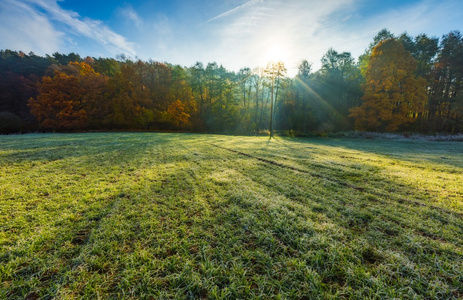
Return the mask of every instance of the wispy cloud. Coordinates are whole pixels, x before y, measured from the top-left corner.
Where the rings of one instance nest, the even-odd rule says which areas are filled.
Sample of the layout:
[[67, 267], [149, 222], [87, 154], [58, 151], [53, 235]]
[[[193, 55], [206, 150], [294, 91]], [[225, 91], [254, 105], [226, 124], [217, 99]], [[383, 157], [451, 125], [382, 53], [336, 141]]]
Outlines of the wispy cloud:
[[375, 8], [373, 2], [361, 0], [326, 0], [322, 1], [296, 0], [267, 0], [263, 1], [248, 1], [241, 5], [230, 9], [208, 20], [203, 27], [204, 35], [208, 39], [200, 53], [202, 61], [216, 61], [236, 70], [243, 66], [265, 66], [270, 56], [265, 54], [278, 47], [290, 72], [295, 74], [297, 65], [303, 59], [307, 59], [314, 64], [315, 69], [319, 68], [322, 56], [332, 47], [338, 51], [348, 51], [356, 58], [363, 53], [379, 30], [387, 28], [397, 35], [405, 31], [412, 35], [426, 33], [431, 36], [439, 36], [448, 32], [448, 22], [458, 24], [463, 17], [461, 7], [461, 0], [427, 0], [387, 3], [382, 3], [381, 9]]
[[[374, 36], [382, 29], [386, 28], [394, 34], [399, 35], [405, 31], [412, 36], [424, 33], [432, 37], [440, 37], [452, 30], [457, 30], [462, 28], [451, 27], [449, 24], [460, 24], [463, 17], [460, 0], [425, 0], [411, 4], [405, 4], [401, 6], [394, 6], [387, 10], [378, 11], [374, 14], [362, 15], [360, 11], [355, 11], [350, 19], [346, 20], [343, 27], [335, 27], [331, 24], [324, 24], [325, 31], [316, 37], [317, 40], [324, 40], [329, 43], [336, 49], [351, 52], [355, 58], [363, 53], [372, 41]], [[331, 18], [330, 22], [334, 22]]]
[[62, 9], [60, 0], [0, 0], [0, 48], [47, 53], [70, 50], [85, 55], [100, 51], [102, 56], [124, 53], [132, 57], [151, 58], [190, 66], [197, 61], [209, 62], [214, 61], [234, 70], [246, 66], [250, 67], [265, 66], [272, 52], [280, 52], [288, 69], [295, 72], [298, 63], [303, 59], [308, 59], [318, 69], [321, 57], [332, 47], [338, 51], [349, 51], [355, 57], [363, 53], [379, 30], [386, 27], [396, 35], [406, 31], [413, 36], [422, 33], [439, 37], [451, 30], [461, 29], [462, 10], [460, 0], [409, 0], [405, 1], [357, 0], [254, 0], [198, 1], [180, 0], [165, 6], [162, 1], [143, 6], [146, 10], [136, 11], [129, 2], [120, 8], [116, 26], [136, 44], [116, 32], [105, 22], [86, 18], [73, 11]]
[[[315, 38], [325, 19], [334, 14], [341, 11], [345, 12], [355, 0], [327, 0], [320, 2], [293, 0], [280, 1], [276, 0], [269, 0], [265, 1], [249, 1], [242, 5], [227, 11], [209, 20], [207, 30], [215, 43], [204, 56], [213, 57], [226, 65], [234, 65], [233, 68], [239, 68], [236, 62], [240, 62], [242, 67], [246, 65], [250, 67], [265, 66], [274, 48], [279, 48], [288, 68], [295, 69], [299, 61], [306, 57], [321, 44], [315, 44]], [[316, 49], [317, 54], [321, 51]]]
[[151, 46], [155, 51], [157, 55], [156, 59], [163, 60], [160, 56], [165, 55], [170, 52], [175, 48], [175, 44], [179, 41], [175, 41], [171, 21], [166, 15], [160, 14], [154, 22], [153, 22], [149, 28], [150, 33], [148, 33], [153, 35], [152, 39], [153, 45]]
[[86, 19], [81, 20], [79, 15], [75, 12], [62, 9], [55, 0], [25, 0], [33, 5], [42, 9], [49, 14], [51, 18], [68, 26], [71, 31], [76, 34], [81, 35], [94, 40], [105, 46], [107, 46], [110, 51], [116, 51], [131, 55], [135, 55], [134, 45], [126, 40], [124, 37], [114, 32], [100, 21], [96, 20]]
[[[463, 16], [461, 8], [461, 0], [424, 0], [412, 5], [407, 5], [380, 13], [374, 17], [366, 18], [364, 25], [375, 30], [379, 28], [387, 28], [397, 34], [406, 31], [411, 34], [426, 33], [430, 35], [441, 35], [446, 33], [448, 24], [452, 21], [457, 24], [461, 22]], [[455, 30], [460, 28], [452, 28]]]
[[66, 35], [62, 32], [56, 30], [45, 15], [35, 10], [26, 4], [16, 0], [0, 0], [0, 37], [0, 48], [9, 48], [13, 50], [20, 50], [28, 52], [32, 51], [40, 54], [51, 53], [58, 50], [62, 43], [62, 38]]
[[253, 5], [258, 3], [262, 3], [265, 1], [263, 0], [251, 0], [239, 6], [229, 10], [214, 17], [208, 20], [207, 23], [214, 21], [219, 19], [233, 14]]
[[[122, 36], [113, 31], [99, 20], [95, 20], [82, 18], [75, 12], [62, 9], [56, 0], [0, 0], [2, 5], [7, 8], [8, 16], [9, 28], [16, 37], [18, 45], [24, 44], [28, 44], [47, 51], [51, 48], [55, 48], [54, 50], [62, 49], [67, 39], [64, 38], [65, 33], [80, 37], [88, 38], [102, 45], [112, 54], [117, 54], [124, 53], [130, 55], [135, 55], [134, 44], [129, 42]], [[35, 35], [33, 31], [42, 31], [44, 27], [46, 32]], [[51, 45], [44, 48], [43, 43]], [[3, 15], [2, 22], [5, 22]], [[27, 23], [27, 28], [23, 23]]]
[[130, 21], [139, 29], [141, 29], [143, 26], [144, 22], [143, 20], [137, 13], [130, 4], [127, 6], [121, 9], [121, 11], [122, 15], [128, 19]]

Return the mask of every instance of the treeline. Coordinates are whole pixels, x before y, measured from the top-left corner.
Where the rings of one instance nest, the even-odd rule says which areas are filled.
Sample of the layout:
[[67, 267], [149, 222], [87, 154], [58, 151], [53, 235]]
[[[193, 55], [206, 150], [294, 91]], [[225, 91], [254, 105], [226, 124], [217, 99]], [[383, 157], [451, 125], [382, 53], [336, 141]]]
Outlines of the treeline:
[[121, 56], [117, 59], [81, 57], [73, 53], [66, 55], [57, 53], [43, 57], [9, 50], [0, 50], [0, 133], [41, 131], [128, 130], [161, 130], [253, 134], [271, 131], [301, 135], [324, 134], [355, 129], [382, 132], [405, 131], [425, 133], [463, 133], [463, 38], [459, 31], [450, 32], [439, 39], [422, 34], [415, 37], [404, 34], [395, 37], [385, 29], [378, 33], [363, 55], [356, 61], [348, 51], [341, 53], [331, 49], [322, 57], [320, 70], [313, 72], [311, 65], [306, 59], [300, 63], [298, 73], [294, 78], [289, 78], [283, 63], [269, 63], [266, 68], [256, 69], [244, 68], [234, 73], [215, 63], [197, 63], [190, 68], [153, 61], [130, 60]]

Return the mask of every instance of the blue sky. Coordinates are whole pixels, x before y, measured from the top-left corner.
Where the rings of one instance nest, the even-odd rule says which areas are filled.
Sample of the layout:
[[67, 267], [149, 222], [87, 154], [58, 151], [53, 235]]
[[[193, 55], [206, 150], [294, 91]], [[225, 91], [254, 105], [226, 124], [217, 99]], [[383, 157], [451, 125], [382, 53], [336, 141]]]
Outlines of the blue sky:
[[188, 66], [198, 61], [205, 63], [215, 61], [235, 71], [242, 67], [264, 67], [268, 61], [277, 59], [285, 62], [290, 74], [294, 74], [298, 63], [304, 58], [313, 63], [314, 69], [319, 69], [321, 56], [331, 47], [340, 52], [347, 51], [357, 58], [365, 49], [379, 30], [386, 28], [397, 35], [405, 31], [412, 35], [425, 33], [431, 36], [440, 37], [452, 30], [463, 30], [463, 6], [460, 0], [321, 0], [153, 0], [122, 1], [118, 0], [0, 0], [0, 49], [31, 51], [41, 55], [57, 52], [63, 53], [76, 52], [82, 56], [113, 57], [122, 53], [133, 58], [150, 59]]

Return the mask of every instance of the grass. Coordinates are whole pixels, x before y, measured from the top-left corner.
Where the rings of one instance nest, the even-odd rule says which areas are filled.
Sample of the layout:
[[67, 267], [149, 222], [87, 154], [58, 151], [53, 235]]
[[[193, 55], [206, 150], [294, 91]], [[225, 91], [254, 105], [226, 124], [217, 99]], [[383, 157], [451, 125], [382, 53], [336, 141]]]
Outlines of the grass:
[[0, 298], [17, 299], [81, 299], [114, 298], [138, 299], [207, 298], [213, 299], [242, 298], [270, 299], [385, 298], [462, 298], [463, 291], [463, 144], [456, 142], [434, 142], [415, 140], [298, 139], [201, 135], [138, 133], [96, 133], [92, 134], [34, 134], [0, 137]]

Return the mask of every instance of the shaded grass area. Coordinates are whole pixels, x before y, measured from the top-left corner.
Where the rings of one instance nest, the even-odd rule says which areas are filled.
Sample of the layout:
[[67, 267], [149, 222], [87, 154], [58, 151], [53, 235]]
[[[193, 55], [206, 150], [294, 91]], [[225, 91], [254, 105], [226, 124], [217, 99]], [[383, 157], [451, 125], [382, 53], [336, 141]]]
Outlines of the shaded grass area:
[[458, 298], [463, 296], [463, 186], [463, 144], [448, 142], [328, 139], [276, 139], [203, 135], [136, 133], [98, 133], [94, 134], [43, 134], [0, 137], [0, 298], [34, 299], [55, 297], [61, 299], [109, 297], [134, 299], [207, 298], [215, 299], [230, 298]]

